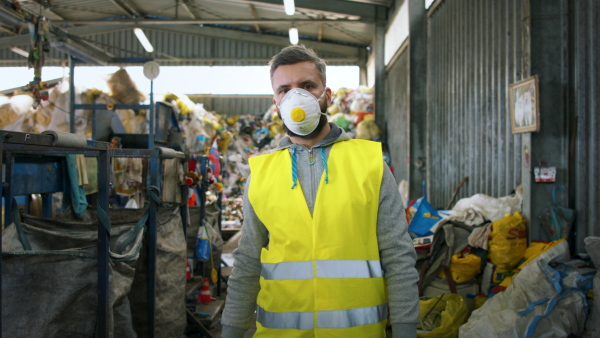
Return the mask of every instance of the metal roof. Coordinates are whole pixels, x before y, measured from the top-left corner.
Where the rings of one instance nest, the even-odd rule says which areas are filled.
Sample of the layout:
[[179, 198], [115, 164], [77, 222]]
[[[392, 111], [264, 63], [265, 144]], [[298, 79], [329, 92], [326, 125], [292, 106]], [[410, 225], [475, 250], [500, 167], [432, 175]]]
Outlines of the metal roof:
[[[31, 42], [26, 23], [19, 29], [15, 28], [14, 18], [23, 19], [23, 23], [34, 21], [40, 16], [48, 17], [50, 25], [49, 39], [54, 46], [74, 45], [79, 49], [91, 52], [108, 64], [120, 64], [128, 61], [141, 62], [152, 58], [166, 64], [264, 64], [275, 51], [290, 44], [288, 37], [289, 28], [294, 27], [298, 28], [301, 43], [313, 48], [333, 64], [364, 64], [373, 39], [376, 22], [383, 20], [394, 0], [295, 0], [295, 14], [291, 16], [285, 14], [282, 0], [100, 0], [0, 0], [0, 66], [23, 64], [24, 58], [10, 51], [10, 47], [18, 47], [27, 51]], [[155, 52], [150, 54], [142, 48], [132, 32], [135, 27], [142, 28], [154, 46]], [[46, 63], [58, 63], [67, 59], [66, 54], [52, 49]]]

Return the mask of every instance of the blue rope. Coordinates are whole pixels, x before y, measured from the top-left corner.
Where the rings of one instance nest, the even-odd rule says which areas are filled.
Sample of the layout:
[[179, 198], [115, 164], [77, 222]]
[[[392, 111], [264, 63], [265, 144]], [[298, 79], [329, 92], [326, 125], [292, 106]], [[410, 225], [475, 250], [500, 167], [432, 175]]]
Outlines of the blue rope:
[[99, 205], [97, 205], [97, 214], [98, 220], [101, 226], [110, 234], [111, 226], [111, 221], [109, 216], [107, 212]]
[[161, 193], [159, 188], [155, 186], [151, 185], [148, 190], [148, 194], [151, 200], [157, 204], [160, 205], [161, 203], [161, 199], [160, 195]]
[[24, 250], [29, 251], [33, 250], [24, 231], [22, 227], [20, 211], [17, 204], [16, 199], [13, 198], [12, 211], [13, 222], [15, 227], [18, 234], [19, 239], [24, 249]]
[[326, 157], [324, 149], [322, 147], [318, 149], [320, 149], [321, 157], [324, 169], [326, 173], [325, 181], [327, 185], [328, 183], [328, 166]]
[[292, 147], [291, 149], [292, 155], [291, 153], [292, 159], [292, 176], [293, 184], [291, 188], [292, 189], [294, 189], [296, 187], [297, 183], [297, 175], [298, 177], [297, 170], [297, 163], [296, 148]]
[[[161, 193], [159, 188], [151, 184], [148, 189], [148, 195], [151, 201], [151, 204], [146, 210], [142, 216], [137, 222], [130, 236], [123, 241], [118, 248], [119, 252], [125, 251], [126, 247], [132, 243], [133, 243], [141, 229], [146, 226], [146, 222], [149, 216], [150, 208], [156, 207], [152, 204], [161, 205]], [[134, 258], [141, 250], [142, 245], [140, 244], [130, 255], [120, 258], [111, 258], [111, 260], [117, 262], [128, 261]]]
[[150, 208], [147, 208], [141, 218], [137, 221], [135, 226], [130, 236], [123, 241], [119, 247], [119, 251], [121, 252], [125, 251], [126, 247], [132, 243], [133, 243], [137, 236], [141, 228], [145, 226], [149, 215]]

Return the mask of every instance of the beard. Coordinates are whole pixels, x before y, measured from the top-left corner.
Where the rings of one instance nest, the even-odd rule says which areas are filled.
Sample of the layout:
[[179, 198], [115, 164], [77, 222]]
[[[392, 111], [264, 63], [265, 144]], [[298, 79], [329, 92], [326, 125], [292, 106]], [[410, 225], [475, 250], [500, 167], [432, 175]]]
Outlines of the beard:
[[[305, 139], [309, 139], [313, 138], [319, 134], [327, 124], [328, 122], [327, 116], [321, 114], [320, 117], [319, 122], [316, 128], [310, 133], [306, 135], [299, 135], [289, 130], [283, 122], [283, 128], [287, 135], [291, 137], [296, 137]], [[327, 102], [322, 102], [324, 103], [319, 102], [320, 109], [322, 113], [327, 113]], [[278, 108], [278, 114], [280, 118], [282, 117]]]

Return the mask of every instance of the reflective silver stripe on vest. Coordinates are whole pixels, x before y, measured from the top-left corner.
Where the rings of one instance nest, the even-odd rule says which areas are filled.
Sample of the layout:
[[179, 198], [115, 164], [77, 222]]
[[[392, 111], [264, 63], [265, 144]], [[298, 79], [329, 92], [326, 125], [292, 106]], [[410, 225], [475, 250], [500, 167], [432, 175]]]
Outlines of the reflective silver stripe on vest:
[[[345, 310], [327, 311], [318, 311], [318, 328], [326, 328], [341, 329], [364, 325], [379, 323], [387, 318], [387, 304], [383, 304], [378, 306]], [[314, 327], [313, 312], [287, 312], [283, 313], [269, 312], [257, 305], [257, 320], [263, 327], [273, 329], [287, 329], [312, 330]]]
[[383, 304], [378, 306], [363, 308], [358, 308], [346, 310], [328, 311], [318, 311], [318, 328], [332, 328], [336, 329], [347, 328], [363, 325], [374, 324], [381, 322], [387, 318], [387, 304]]
[[317, 278], [374, 278], [383, 276], [383, 271], [379, 260], [319, 260], [317, 263]]
[[257, 306], [257, 311], [256, 316], [257, 320], [264, 328], [279, 329], [287, 329], [310, 330], [314, 329], [314, 317], [313, 312], [291, 312], [279, 313], [266, 311], [259, 306]]
[[[372, 278], [383, 277], [383, 272], [380, 261], [376, 260], [319, 260], [316, 262], [317, 268], [317, 278]], [[307, 279], [313, 278], [312, 265], [312, 261], [301, 261], [297, 262], [262, 263], [261, 275], [264, 279], [271, 280], [284, 280]]]
[[265, 263], [261, 263], [262, 266], [261, 275], [264, 279], [271, 280], [283, 280], [306, 279], [313, 279], [312, 265], [312, 261], [300, 261], [298, 262]]

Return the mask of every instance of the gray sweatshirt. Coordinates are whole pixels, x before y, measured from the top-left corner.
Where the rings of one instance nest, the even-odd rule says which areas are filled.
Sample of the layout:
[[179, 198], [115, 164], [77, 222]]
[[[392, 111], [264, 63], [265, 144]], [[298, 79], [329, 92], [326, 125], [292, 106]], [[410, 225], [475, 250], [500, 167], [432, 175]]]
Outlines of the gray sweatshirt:
[[[381, 262], [387, 283], [393, 338], [408, 337], [415, 337], [419, 308], [417, 282], [418, 274], [415, 268], [415, 251], [407, 229], [407, 224], [401, 199], [395, 179], [388, 166], [384, 162], [384, 171], [380, 191], [377, 230], [377, 235]], [[259, 280], [261, 269], [260, 257], [261, 249], [267, 246], [269, 240], [268, 231], [258, 218], [248, 198], [249, 176], [244, 195], [244, 220], [241, 237], [238, 248], [233, 252], [234, 262], [232, 273], [229, 280], [224, 312], [222, 318], [222, 338], [242, 338], [250, 325], [256, 308], [257, 295], [260, 289]], [[331, 131], [325, 138], [310, 150], [302, 145], [292, 143], [287, 135], [281, 142], [279, 149], [295, 147], [298, 167], [298, 179], [312, 215], [318, 187], [324, 168], [320, 160], [319, 147], [324, 148], [327, 157], [334, 142], [350, 139], [346, 133], [334, 124], [330, 123]], [[310, 153], [313, 152], [314, 164], [310, 164]]]

